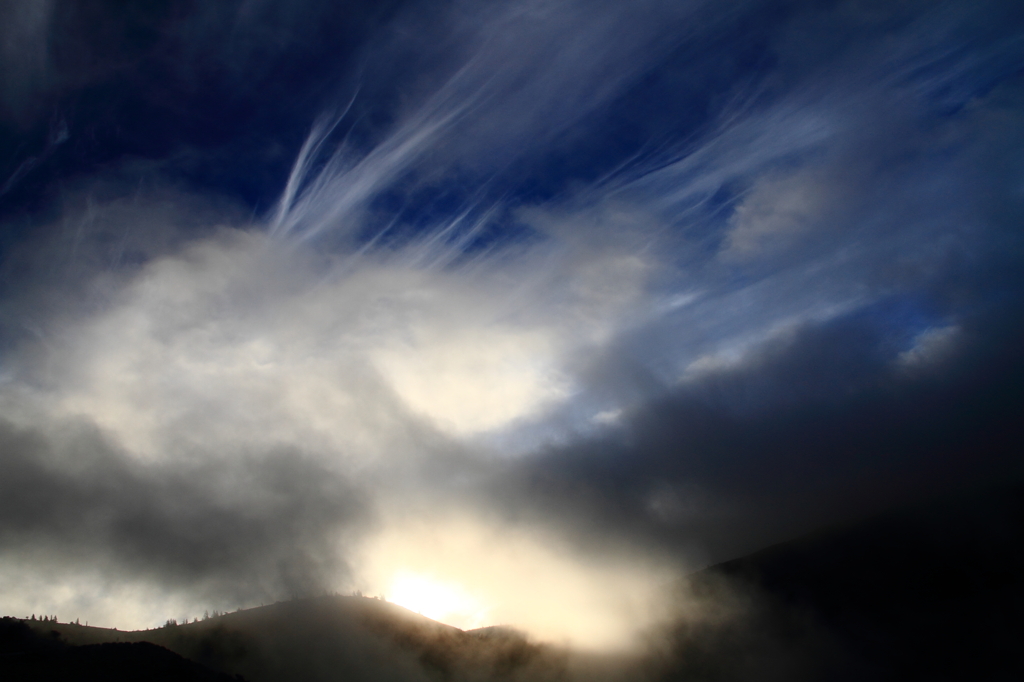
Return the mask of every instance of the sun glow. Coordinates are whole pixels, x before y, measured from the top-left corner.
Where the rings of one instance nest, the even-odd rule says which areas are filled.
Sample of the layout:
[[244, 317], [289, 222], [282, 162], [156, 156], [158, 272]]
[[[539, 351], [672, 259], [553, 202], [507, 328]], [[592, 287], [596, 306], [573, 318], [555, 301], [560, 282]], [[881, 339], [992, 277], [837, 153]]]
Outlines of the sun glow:
[[485, 626], [487, 612], [476, 599], [469, 595], [459, 584], [439, 581], [428, 576], [407, 572], [398, 572], [392, 581], [387, 599], [392, 602], [429, 618], [463, 629], [471, 629]]
[[536, 527], [504, 524], [475, 517], [470, 513], [432, 514], [423, 510], [400, 512], [396, 510], [382, 529], [351, 554], [353, 574], [365, 593], [384, 593], [387, 600], [439, 621], [465, 630], [494, 625], [509, 625], [540, 641], [570, 644], [584, 649], [605, 651], [627, 649], [637, 643], [637, 636], [667, 617], [663, 588], [679, 574], [680, 566], [611, 546], [602, 555], [574, 552], [571, 546]]

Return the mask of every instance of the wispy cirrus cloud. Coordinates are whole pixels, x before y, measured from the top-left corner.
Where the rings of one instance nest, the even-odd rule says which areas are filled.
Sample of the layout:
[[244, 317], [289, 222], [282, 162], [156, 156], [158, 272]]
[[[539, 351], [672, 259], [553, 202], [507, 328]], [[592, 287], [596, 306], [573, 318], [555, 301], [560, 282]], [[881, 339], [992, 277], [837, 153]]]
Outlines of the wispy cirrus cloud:
[[[1014, 434], [1016, 360], [1020, 197], [1020, 25], [1010, 4], [873, 7], [746, 4], [725, 10], [706, 4], [535, 2], [497, 8], [470, 3], [405, 8], [381, 20], [373, 37], [329, 50], [299, 17], [273, 30], [267, 5], [240, 4], [228, 18], [210, 9], [164, 25], [146, 58], [186, 75], [205, 38], [232, 27], [239, 44], [266, 34], [313, 41], [293, 54], [359, 54], [350, 78], [332, 76], [327, 116], [288, 114], [273, 89], [267, 110], [294, 117], [291, 171], [281, 165], [275, 195], [245, 205], [251, 163], [227, 163], [235, 146], [256, 147], [252, 137], [217, 144], [182, 134], [149, 160], [128, 159], [64, 192], [61, 211], [30, 211], [4, 263], [2, 408], [8, 493], [0, 533], [17, 541], [2, 559], [13, 576], [48, 551], [55, 582], [79, 585], [97, 567], [138, 583], [155, 605], [196, 610], [214, 594], [242, 605], [322, 588], [386, 593], [397, 579], [457, 586], [478, 615], [517, 621], [545, 636], [605, 644], [624, 641], [665, 614], [646, 606], [683, 567], [725, 558], [825, 522], [1008, 467], [995, 435]], [[256, 97], [241, 74], [273, 72], [242, 48], [210, 59], [231, 95]], [[63, 604], [115, 616], [113, 587], [98, 583], [94, 597], [61, 597]], [[185, 158], [225, 172], [216, 188], [200, 183]], [[549, 575], [550, 590], [505, 573], [518, 560], [524, 575]], [[69, 121], [68, 147], [100, 124]], [[135, 610], [131, 626], [159, 622], [169, 614]], [[230, 113], [235, 126], [264, 126]], [[971, 401], [991, 406], [979, 421]]]

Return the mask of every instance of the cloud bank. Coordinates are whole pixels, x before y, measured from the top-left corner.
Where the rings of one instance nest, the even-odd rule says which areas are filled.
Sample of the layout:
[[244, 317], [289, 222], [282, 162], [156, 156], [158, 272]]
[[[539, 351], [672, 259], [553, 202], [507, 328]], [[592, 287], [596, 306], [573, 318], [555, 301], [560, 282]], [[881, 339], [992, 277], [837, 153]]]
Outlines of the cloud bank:
[[683, 571], [909, 498], [1019, 472], [1020, 328], [1022, 16], [1013, 3], [743, 3], [726, 10], [708, 3], [586, 3], [533, 0], [499, 8], [465, 2], [368, 8], [309, 2], [302, 13], [273, 2], [123, 13], [100, 2], [68, 13], [3, 9], [57, 47], [36, 53], [5, 37], [4, 171], [0, 357], [3, 460], [0, 568], [8, 585], [25, 584], [44, 565], [47, 585], [4, 593], [9, 609], [73, 615], [127, 627], [326, 590], [445, 592], [457, 625], [514, 622], [548, 638], [599, 646], [619, 645], [662, 618], [656, 595]]

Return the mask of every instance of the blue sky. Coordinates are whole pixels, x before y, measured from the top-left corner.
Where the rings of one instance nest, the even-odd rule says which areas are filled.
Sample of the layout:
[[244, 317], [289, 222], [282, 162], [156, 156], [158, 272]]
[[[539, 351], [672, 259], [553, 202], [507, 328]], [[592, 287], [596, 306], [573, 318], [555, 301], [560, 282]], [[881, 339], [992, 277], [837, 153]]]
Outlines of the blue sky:
[[[834, 522], [927, 496], [1020, 477], [1021, 220], [1024, 215], [1024, 11], [1014, 2], [682, 2], [349, 3], [242, 0], [218, 4], [8, 3], [0, 35], [0, 391], [2, 584], [21, 585], [4, 603], [126, 627], [328, 589], [410, 593], [430, 583], [453, 606], [435, 616], [464, 626], [517, 621], [540, 636], [619, 644], [659, 615], [650, 604], [671, 577]], [[507, 566], [550, 581], [550, 594], [503, 576]], [[629, 616], [605, 597], [613, 584], [627, 594]]]

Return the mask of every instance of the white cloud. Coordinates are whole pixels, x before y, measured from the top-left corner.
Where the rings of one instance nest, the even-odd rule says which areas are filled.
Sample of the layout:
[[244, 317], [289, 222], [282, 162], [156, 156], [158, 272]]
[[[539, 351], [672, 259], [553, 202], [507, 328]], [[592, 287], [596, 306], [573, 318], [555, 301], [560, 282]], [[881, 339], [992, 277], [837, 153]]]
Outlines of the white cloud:
[[767, 176], [758, 180], [734, 211], [720, 256], [728, 260], [742, 260], [774, 254], [790, 246], [805, 233], [820, 228], [820, 222], [827, 217], [827, 212], [835, 203], [834, 190], [807, 172], [795, 176], [783, 177]]
[[922, 368], [940, 362], [954, 351], [959, 340], [961, 331], [958, 325], [950, 325], [941, 327], [929, 327], [916, 336], [910, 348], [898, 354], [896, 361], [899, 366], [907, 369]]
[[[34, 404], [57, 415], [87, 417], [139, 458], [166, 457], [187, 450], [236, 452], [256, 443], [296, 444], [364, 463], [402, 451], [415, 451], [426, 424], [457, 437], [502, 428], [570, 395], [573, 384], [570, 366], [574, 350], [607, 340], [642, 293], [643, 267], [635, 256], [599, 254], [537, 268], [529, 256], [521, 262], [494, 261], [490, 269], [425, 270], [384, 255], [324, 270], [313, 255], [253, 232], [233, 230], [153, 261], [127, 282], [102, 311], [86, 319], [67, 319], [43, 347], [24, 348], [23, 368], [35, 367], [31, 377], [8, 387], [5, 394], [12, 403], [31, 395]], [[564, 280], [565, 288], [553, 293], [537, 282], [553, 278]], [[512, 290], [504, 284], [523, 277], [531, 284]]]

